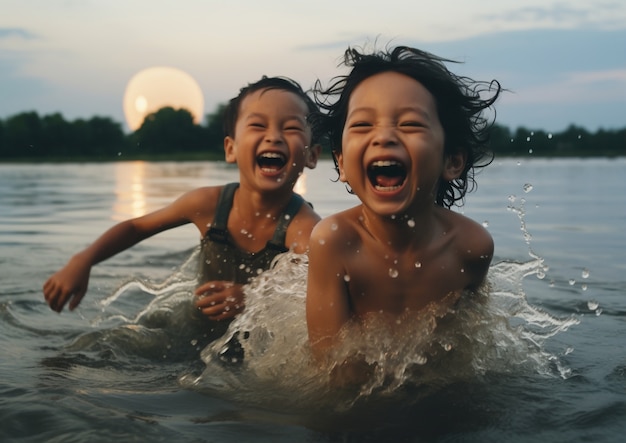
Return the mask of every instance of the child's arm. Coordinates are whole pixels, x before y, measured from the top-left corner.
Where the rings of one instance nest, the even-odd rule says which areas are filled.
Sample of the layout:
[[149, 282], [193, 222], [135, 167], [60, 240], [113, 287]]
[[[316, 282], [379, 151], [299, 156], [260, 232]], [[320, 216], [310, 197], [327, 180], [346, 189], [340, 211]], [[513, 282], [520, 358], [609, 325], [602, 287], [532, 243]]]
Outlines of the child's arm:
[[464, 221], [462, 228], [464, 242], [462, 250], [465, 256], [465, 269], [470, 280], [470, 284], [465, 288], [475, 292], [485, 283], [494, 252], [494, 242], [492, 237], [485, 228], [474, 221], [469, 219], [463, 219]]
[[334, 219], [326, 219], [319, 222], [312, 232], [309, 244], [309, 261], [306, 304], [306, 317], [310, 344], [314, 355], [318, 359], [323, 357], [325, 352], [334, 344], [336, 336], [341, 329], [351, 318], [347, 286], [346, 273], [342, 260], [345, 252], [346, 239], [342, 230], [338, 228]]
[[158, 233], [189, 222], [188, 212], [198, 199], [197, 192], [193, 191], [184, 195], [170, 205], [147, 215], [119, 223], [108, 230], [87, 248], [73, 256], [65, 266], [49, 278], [43, 286], [44, 297], [50, 308], [57, 312], [61, 312], [66, 303], [70, 302], [69, 307], [71, 311], [79, 305], [87, 290], [90, 271], [92, 266], [99, 263], [149, 237]]

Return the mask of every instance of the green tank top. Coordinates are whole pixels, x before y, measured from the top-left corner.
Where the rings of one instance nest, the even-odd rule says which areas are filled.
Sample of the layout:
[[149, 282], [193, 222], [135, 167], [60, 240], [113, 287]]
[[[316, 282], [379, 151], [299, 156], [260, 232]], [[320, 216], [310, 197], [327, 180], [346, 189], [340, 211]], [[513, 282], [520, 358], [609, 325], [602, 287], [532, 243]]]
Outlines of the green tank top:
[[233, 243], [227, 230], [227, 222], [233, 203], [235, 191], [239, 186], [238, 182], [225, 185], [219, 197], [214, 220], [201, 242], [200, 279], [201, 283], [212, 280], [221, 280], [232, 281], [239, 284], [246, 284], [253, 277], [270, 268], [271, 262], [277, 255], [289, 251], [285, 244], [287, 227], [302, 205], [304, 199], [295, 193], [285, 209], [280, 215], [276, 229], [272, 238], [261, 251], [251, 253], [240, 249]]

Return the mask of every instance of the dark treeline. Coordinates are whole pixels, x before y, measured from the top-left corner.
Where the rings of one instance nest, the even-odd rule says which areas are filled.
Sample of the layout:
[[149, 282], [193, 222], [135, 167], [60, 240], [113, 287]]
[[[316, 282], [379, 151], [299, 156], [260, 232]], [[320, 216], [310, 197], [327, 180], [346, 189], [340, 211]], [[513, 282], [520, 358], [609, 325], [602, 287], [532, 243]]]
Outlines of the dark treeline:
[[[167, 107], [147, 116], [141, 127], [131, 134], [125, 134], [121, 124], [106, 117], [93, 117], [87, 120], [66, 121], [61, 114], [57, 113], [41, 117], [35, 112], [25, 112], [0, 121], [0, 161], [25, 160], [41, 161], [52, 160], [117, 160], [166, 158], [171, 159], [201, 158], [222, 159], [223, 135], [221, 120], [224, 105], [219, 105], [214, 113], [207, 115], [202, 125], [194, 124], [192, 115], [186, 110]], [[520, 127], [514, 131], [497, 124], [491, 128], [491, 148], [497, 156], [579, 156], [583, 157], [600, 156], [626, 156], [626, 128], [618, 130], [600, 130], [594, 133], [573, 125], [559, 133], [552, 133]]]

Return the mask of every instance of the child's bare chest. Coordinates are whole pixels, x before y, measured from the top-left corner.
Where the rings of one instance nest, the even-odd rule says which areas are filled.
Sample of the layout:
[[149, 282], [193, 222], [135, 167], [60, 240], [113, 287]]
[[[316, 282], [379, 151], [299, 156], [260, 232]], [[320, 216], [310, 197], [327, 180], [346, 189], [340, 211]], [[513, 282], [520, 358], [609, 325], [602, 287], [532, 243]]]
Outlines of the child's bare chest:
[[349, 262], [347, 282], [353, 310], [358, 316], [370, 312], [383, 312], [393, 314], [400, 314], [408, 310], [420, 310], [430, 303], [439, 301], [452, 292], [461, 292], [469, 283], [462, 264], [457, 258], [450, 254], [441, 253], [428, 256], [413, 256], [397, 259], [385, 254], [376, 254], [366, 257], [355, 257]]

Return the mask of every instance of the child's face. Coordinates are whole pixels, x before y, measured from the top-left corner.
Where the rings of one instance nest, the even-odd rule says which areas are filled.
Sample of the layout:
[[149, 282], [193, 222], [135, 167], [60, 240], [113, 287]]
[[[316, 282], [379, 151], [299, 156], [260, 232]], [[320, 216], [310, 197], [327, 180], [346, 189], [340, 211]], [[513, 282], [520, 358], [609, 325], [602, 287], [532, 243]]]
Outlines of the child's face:
[[377, 214], [391, 216], [405, 213], [417, 203], [432, 205], [440, 176], [448, 179], [448, 161], [444, 161], [444, 132], [440, 123], [434, 98], [427, 89], [414, 79], [399, 73], [390, 71], [377, 74], [362, 81], [354, 90], [349, 99], [347, 115], [342, 137], [342, 151], [338, 158], [341, 180], [347, 182], [363, 203]]
[[263, 89], [252, 93], [241, 101], [234, 137], [226, 137], [225, 142], [226, 161], [236, 163], [240, 171], [240, 180], [259, 190], [269, 191], [288, 186], [292, 188], [305, 166], [314, 167], [317, 159], [314, 149], [309, 148], [311, 137], [311, 130], [306, 121], [308, 110], [303, 100], [293, 93], [278, 89]]

